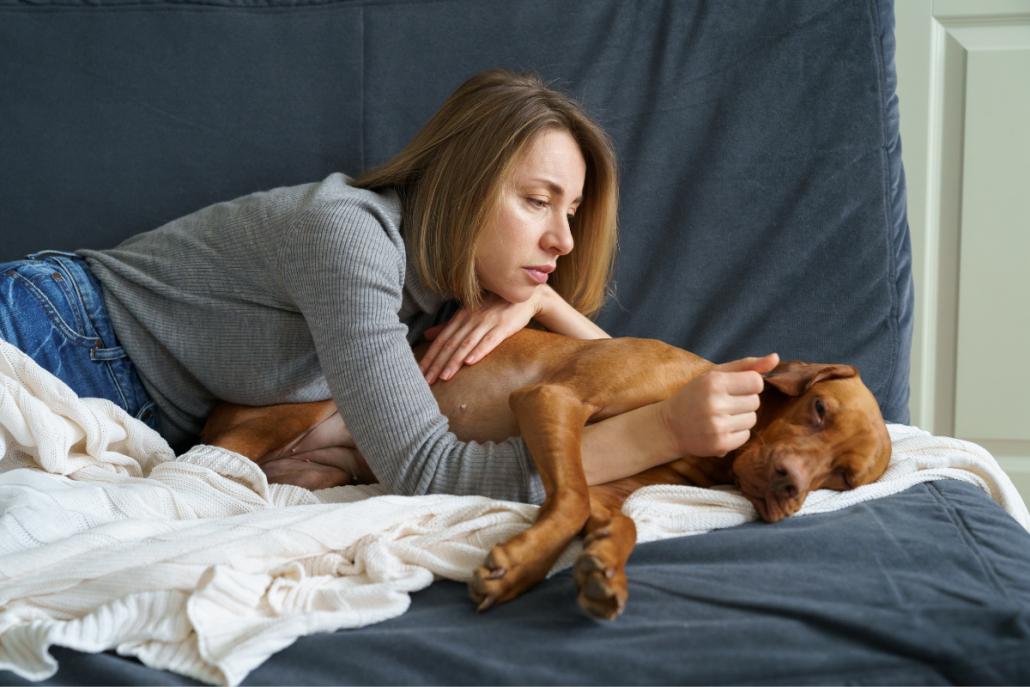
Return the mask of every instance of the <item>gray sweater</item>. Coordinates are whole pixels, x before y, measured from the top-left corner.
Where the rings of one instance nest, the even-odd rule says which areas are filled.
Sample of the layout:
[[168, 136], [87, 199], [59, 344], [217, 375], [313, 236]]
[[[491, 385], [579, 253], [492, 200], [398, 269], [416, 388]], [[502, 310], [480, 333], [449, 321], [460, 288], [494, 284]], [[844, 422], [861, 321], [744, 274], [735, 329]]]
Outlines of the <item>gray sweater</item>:
[[143, 383], [161, 411], [161, 433], [175, 446], [194, 442], [215, 400], [254, 405], [333, 399], [372, 471], [390, 491], [402, 494], [451, 493], [540, 502], [545, 492], [520, 437], [497, 443], [460, 442], [450, 431], [409, 347], [433, 321], [444, 300], [425, 289], [407, 260], [400, 226], [401, 210], [396, 193], [381, 194], [348, 186], [346, 176], [335, 173], [321, 182], [257, 193], [208, 207], [132, 238], [111, 250], [80, 250], [101, 284], [117, 336], [137, 367]]

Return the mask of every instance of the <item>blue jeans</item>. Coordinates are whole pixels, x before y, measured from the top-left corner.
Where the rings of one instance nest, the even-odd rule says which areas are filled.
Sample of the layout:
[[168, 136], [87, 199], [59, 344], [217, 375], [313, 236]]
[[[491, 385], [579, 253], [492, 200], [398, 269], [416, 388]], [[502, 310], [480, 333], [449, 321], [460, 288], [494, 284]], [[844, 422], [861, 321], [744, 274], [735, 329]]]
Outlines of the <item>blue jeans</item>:
[[75, 254], [59, 251], [41, 251], [22, 260], [0, 263], [0, 338], [16, 346], [65, 383], [81, 397], [107, 398], [156, 430], [157, 426], [156, 406], [143, 387], [134, 365], [118, 343], [104, 302], [101, 287], [83, 259]]

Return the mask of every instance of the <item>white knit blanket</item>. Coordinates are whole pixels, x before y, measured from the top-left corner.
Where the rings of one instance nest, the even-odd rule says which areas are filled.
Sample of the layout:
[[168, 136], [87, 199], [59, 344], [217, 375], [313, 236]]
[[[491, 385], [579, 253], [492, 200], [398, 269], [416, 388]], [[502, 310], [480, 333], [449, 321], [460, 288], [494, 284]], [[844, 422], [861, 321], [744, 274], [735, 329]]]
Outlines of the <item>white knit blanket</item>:
[[[15, 348], [0, 341], [0, 667], [34, 680], [52, 676], [58, 666], [47, 650], [53, 644], [95, 653], [112, 648], [149, 664], [213, 683], [237, 684], [266, 659], [304, 634], [365, 626], [404, 613], [413, 593], [439, 577], [466, 582], [491, 547], [525, 528], [535, 517], [537, 507], [476, 497], [383, 495], [377, 487], [346, 487], [317, 492], [267, 483], [260, 469], [236, 453], [201, 445], [176, 458], [157, 434], [107, 401], [80, 398]], [[918, 482], [946, 478], [966, 480], [985, 490], [1022, 525], [1030, 530], [1030, 516], [1014, 487], [989, 453], [972, 443], [930, 435], [910, 426], [893, 425], [894, 459], [881, 481], [846, 493], [821, 491], [810, 494], [800, 515], [829, 511], [900, 491]], [[641, 541], [699, 533], [756, 519], [754, 508], [735, 491], [657, 485], [635, 492], [624, 507], [637, 523]], [[554, 569], [568, 567], [581, 547], [577, 542], [566, 551]]]

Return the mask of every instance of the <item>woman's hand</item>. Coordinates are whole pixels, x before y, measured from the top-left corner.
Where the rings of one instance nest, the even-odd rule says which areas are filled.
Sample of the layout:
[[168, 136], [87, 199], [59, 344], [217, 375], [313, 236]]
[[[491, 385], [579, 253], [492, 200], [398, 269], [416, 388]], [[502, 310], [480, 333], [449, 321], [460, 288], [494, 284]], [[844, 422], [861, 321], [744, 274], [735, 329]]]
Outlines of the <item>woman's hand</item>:
[[543, 289], [537, 289], [534, 296], [521, 303], [510, 303], [489, 292], [481, 306], [473, 310], [462, 308], [446, 323], [429, 328], [425, 333], [425, 338], [433, 342], [420, 362], [420, 368], [430, 385], [439, 379], [448, 380], [465, 364], [471, 365], [481, 359], [506, 339], [525, 327], [542, 309], [545, 296]]
[[336, 412], [282, 447], [259, 458], [257, 462], [270, 483], [291, 484], [313, 490], [355, 483], [374, 483], [376, 479], [357, 447], [340, 414]]
[[779, 356], [774, 353], [758, 358], [746, 358], [718, 365], [692, 381], [663, 403], [662, 407], [665, 423], [672, 435], [680, 455], [709, 456], [723, 456], [745, 444], [757, 419], [756, 412], [759, 406], [759, 395], [764, 385], [762, 374], [769, 372], [779, 363]]

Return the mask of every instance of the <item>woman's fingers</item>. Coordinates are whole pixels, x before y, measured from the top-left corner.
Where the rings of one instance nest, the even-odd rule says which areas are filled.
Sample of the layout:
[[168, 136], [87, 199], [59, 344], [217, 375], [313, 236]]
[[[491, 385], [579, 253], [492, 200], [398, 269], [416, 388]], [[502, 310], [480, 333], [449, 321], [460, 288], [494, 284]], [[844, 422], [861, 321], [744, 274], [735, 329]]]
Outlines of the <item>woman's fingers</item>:
[[746, 358], [715, 366], [703, 375], [697, 378], [664, 402], [674, 440], [678, 442], [684, 455], [722, 456], [738, 448], [748, 440], [757, 420], [761, 392], [764, 386], [762, 372], [770, 370], [779, 363], [776, 353], [758, 358]]
[[775, 368], [779, 363], [779, 355], [776, 353], [771, 353], [764, 356], [758, 357], [747, 357], [716, 365], [713, 369], [717, 371], [731, 372], [752, 371], [764, 374]]
[[727, 362], [714, 366], [708, 374], [713, 380], [713, 386], [723, 393], [736, 396], [753, 395], [760, 393], [764, 387], [764, 381], [762, 375], [774, 369], [779, 363], [779, 356], [775, 352], [761, 357], [749, 357]]
[[427, 350], [420, 363], [420, 368], [429, 383], [433, 383], [449, 354], [459, 343], [461, 334], [466, 327], [473, 326], [465, 315], [463, 310], [458, 312], [435, 336], [430, 346]]
[[756, 395], [764, 389], [764, 381], [761, 375], [755, 371], [737, 371], [735, 372], [713, 372], [712, 374], [717, 376], [717, 382], [720, 386], [719, 390], [728, 395], [735, 396]]
[[724, 434], [734, 434], [743, 431], [750, 430], [755, 424], [757, 420], [757, 414], [754, 412], [745, 412], [737, 414], [730, 415], [725, 418], [725, 423], [722, 429]]
[[493, 328], [483, 323], [461, 339], [461, 343], [449, 357], [440, 376], [444, 381], [448, 380], [465, 364], [472, 364], [467, 360], [471, 352], [482, 344]]
[[482, 337], [481, 331], [488, 329], [485, 325], [469, 319], [460, 328], [445, 334], [441, 334], [437, 341], [447, 335], [447, 341], [442, 344], [435, 358], [429, 365], [426, 376], [428, 382], [432, 384], [438, 379], [449, 379], [460, 368], [463, 359]]
[[499, 328], [494, 328], [483, 335], [481, 339], [475, 347], [464, 359], [464, 363], [470, 365], [479, 361], [504, 341], [511, 334], [502, 333]]
[[[713, 396], [711, 406], [713, 412], [720, 414], [732, 415], [756, 411], [760, 404], [760, 398], [761, 386], [755, 391], [726, 391]], [[748, 381], [747, 389], [756, 389]]]
[[723, 440], [723, 446], [726, 450], [720, 455], [725, 455], [730, 452], [739, 448], [750, 438], [750, 431], [747, 429], [746, 429], [726, 434]]
[[420, 368], [430, 385], [439, 379], [449, 380], [464, 365], [470, 365], [481, 359], [507, 338], [527, 325], [536, 312], [536, 303], [510, 303], [493, 294], [489, 294], [483, 305], [473, 310], [460, 309], [442, 329], [434, 327], [427, 330], [427, 337], [432, 343], [420, 363]]
[[464, 337], [462, 345], [456, 349], [440, 377], [447, 381], [464, 365], [471, 365], [479, 361], [509, 337], [524, 327], [525, 323], [520, 320], [507, 321], [497, 318], [492, 318], [483, 322], [469, 335]]
[[475, 334], [467, 350], [462, 351], [454, 357], [452, 375], [463, 365], [472, 365], [483, 358], [508, 338], [522, 329], [526, 324], [520, 320], [508, 321], [500, 319], [485, 324]]

